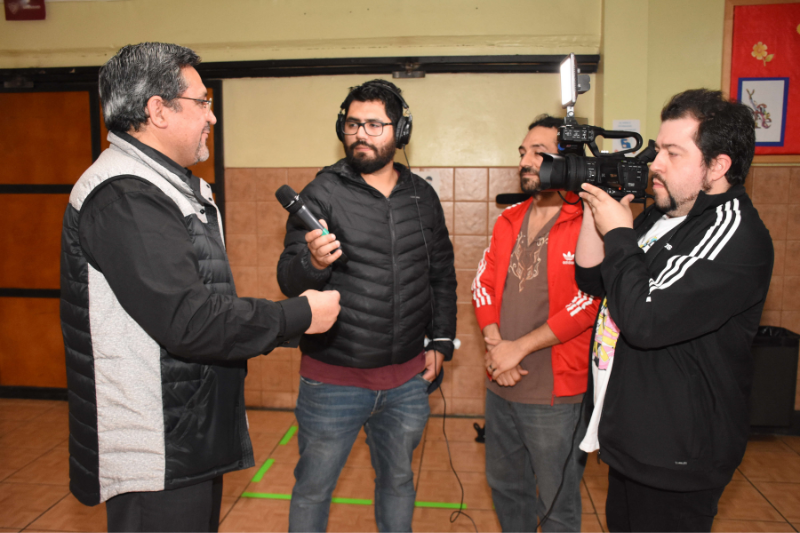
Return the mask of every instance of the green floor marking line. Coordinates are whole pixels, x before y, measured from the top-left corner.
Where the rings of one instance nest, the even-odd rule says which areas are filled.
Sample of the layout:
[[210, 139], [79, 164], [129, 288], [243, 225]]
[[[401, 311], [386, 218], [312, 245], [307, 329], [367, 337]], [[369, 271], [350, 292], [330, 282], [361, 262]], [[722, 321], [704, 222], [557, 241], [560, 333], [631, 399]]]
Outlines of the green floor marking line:
[[[415, 507], [447, 509], [468, 509], [466, 504], [461, 505], [457, 503], [435, 502], [427, 502], [415, 501]], [[240, 497], [247, 498], [270, 499], [277, 500], [291, 500], [291, 495], [287, 494], [248, 492], [243, 492]], [[335, 497], [331, 499], [331, 503], [354, 505], [364, 505], [366, 506], [373, 505], [373, 501], [369, 499], [342, 498]]]
[[453, 503], [439, 502], [427, 502], [415, 501], [415, 507], [433, 508], [450, 509], [468, 509], [466, 504]]
[[265, 474], [275, 462], [275, 459], [271, 458], [265, 462], [252, 479], [251, 481], [255, 483], [260, 482]]
[[292, 425], [279, 443], [279, 445], [286, 445], [291, 439], [297, 431], [298, 430], [298, 426], [294, 425]]
[[330, 501], [333, 503], [347, 504], [358, 505], [372, 505], [373, 501], [368, 499], [364, 499], [342, 498], [335, 497]]
[[240, 497], [247, 498], [271, 499], [280, 500], [291, 500], [291, 495], [289, 494], [258, 493], [250, 492], [243, 492]]

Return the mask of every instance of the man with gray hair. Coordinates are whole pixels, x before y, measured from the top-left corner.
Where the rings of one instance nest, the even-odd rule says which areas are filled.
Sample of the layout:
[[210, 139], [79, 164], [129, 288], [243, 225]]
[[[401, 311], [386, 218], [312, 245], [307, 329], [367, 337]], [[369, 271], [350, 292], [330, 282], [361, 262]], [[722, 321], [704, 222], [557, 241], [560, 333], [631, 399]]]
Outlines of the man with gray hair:
[[244, 382], [249, 358], [268, 352], [302, 333], [323, 333], [331, 327], [339, 312], [339, 293], [310, 291], [281, 302], [237, 297], [225, 249], [222, 224], [210, 185], [185, 168], [208, 158], [207, 137], [216, 120], [204, 85], [195, 68], [201, 61], [192, 50], [172, 44], [145, 43], [123, 47], [100, 71], [99, 86], [110, 146], [74, 185], [64, 218], [61, 261], [61, 317], [66, 356], [70, 415], [70, 490], [86, 506], [107, 502], [108, 531], [217, 531], [224, 473], [254, 466], [244, 404]]

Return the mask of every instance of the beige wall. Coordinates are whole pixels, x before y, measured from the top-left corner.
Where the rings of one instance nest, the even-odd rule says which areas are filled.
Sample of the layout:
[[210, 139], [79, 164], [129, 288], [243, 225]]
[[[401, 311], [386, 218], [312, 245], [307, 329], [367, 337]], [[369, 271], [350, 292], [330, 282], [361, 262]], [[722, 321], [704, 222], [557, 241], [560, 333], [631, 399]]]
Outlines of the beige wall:
[[[402, 90], [414, 116], [412, 140], [407, 150], [412, 166], [516, 166], [519, 157], [517, 148], [533, 118], [540, 113], [563, 114], [559, 99], [559, 76], [554, 74], [439, 74], [420, 79], [394, 80]], [[325, 166], [344, 156], [334, 130], [336, 116], [349, 88], [375, 76], [319, 76], [308, 78], [279, 78], [228, 80], [224, 82], [225, 112], [225, 164], [230, 167], [298, 167]], [[581, 98], [576, 111], [578, 115], [593, 119], [594, 99]]]

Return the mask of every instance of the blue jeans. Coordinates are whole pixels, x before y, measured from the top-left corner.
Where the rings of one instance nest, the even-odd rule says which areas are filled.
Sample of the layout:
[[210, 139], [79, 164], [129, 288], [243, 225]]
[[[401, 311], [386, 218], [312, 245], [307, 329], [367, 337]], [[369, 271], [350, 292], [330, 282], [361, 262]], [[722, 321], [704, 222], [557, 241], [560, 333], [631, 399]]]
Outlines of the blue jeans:
[[487, 390], [486, 401], [486, 473], [496, 511], [503, 531], [536, 531], [537, 522], [552, 508], [548, 518], [542, 525], [542, 531], [581, 531], [581, 506], [580, 483], [586, 462], [586, 454], [577, 447], [585, 433], [586, 423], [581, 414], [581, 404], [541, 405], [509, 402]]
[[295, 412], [299, 427], [298, 436], [300, 459], [294, 471], [296, 481], [292, 494], [289, 521], [289, 531], [326, 531], [332, 494], [360, 429], [364, 427], [376, 477], [374, 502], [376, 523], [379, 531], [410, 531], [416, 494], [411, 464], [413, 451], [419, 444], [430, 413], [427, 390], [430, 383], [418, 375], [397, 388], [383, 391], [327, 384], [302, 378]]

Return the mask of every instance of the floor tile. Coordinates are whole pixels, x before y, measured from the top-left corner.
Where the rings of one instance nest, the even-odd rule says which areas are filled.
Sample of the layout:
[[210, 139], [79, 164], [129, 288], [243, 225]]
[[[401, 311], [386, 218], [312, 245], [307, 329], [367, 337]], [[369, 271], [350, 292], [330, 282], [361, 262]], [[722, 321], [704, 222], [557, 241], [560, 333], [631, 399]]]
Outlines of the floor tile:
[[795, 532], [794, 528], [787, 522], [752, 521], [740, 520], [715, 519], [712, 528], [712, 532]]
[[0, 483], [0, 507], [3, 511], [0, 515], [0, 527], [17, 528], [24, 528], [49, 509], [68, 494], [68, 489], [64, 487], [48, 485]]
[[286, 532], [288, 528], [288, 522], [290, 502], [286, 500], [275, 500], [239, 498], [221, 522], [219, 532]]
[[600, 476], [592, 476], [590, 477], [585, 477], [584, 481], [592, 501], [593, 506], [598, 511], [598, 515], [605, 512], [606, 497], [608, 490], [608, 478]]
[[223, 496], [228, 496], [237, 497], [241, 495], [249, 485], [252, 478], [257, 472], [261, 465], [258, 466], [232, 472], [223, 475]]
[[[464, 471], [485, 472], [485, 445], [474, 442], [450, 442], [449, 446], [452, 457], [453, 465], [458, 473]], [[432, 440], [425, 443], [422, 461], [422, 470], [451, 470], [448, 450], [445, 441], [438, 441]]]
[[250, 432], [251, 444], [252, 442], [254, 456], [257, 462], [262, 462], [266, 459], [269, 458], [278, 445], [283, 435], [279, 435], [268, 433], [254, 432]]
[[372, 500], [374, 498], [375, 478], [375, 473], [371, 468], [367, 469], [363, 468], [350, 468], [343, 468], [333, 493], [333, 497], [338, 498], [347, 498]]
[[450, 523], [450, 518], [454, 511], [449, 509], [415, 508], [412, 526], [413, 531], [434, 532], [474, 532], [475, 528], [467, 516], [471, 517], [474, 521], [478, 531], [484, 533], [501, 531], [500, 524], [494, 511], [490, 510], [471, 509], [467, 508], [463, 514], [458, 515], [454, 522]]
[[782, 514], [784, 518], [790, 521], [800, 522], [800, 479], [795, 483], [777, 483], [758, 481], [754, 481], [754, 485], [773, 506]]
[[366, 505], [332, 504], [329, 515], [328, 526], [327, 532], [372, 532], [377, 531], [377, 527], [374, 515], [374, 505]]
[[277, 434], [283, 436], [292, 424], [296, 424], [294, 413], [291, 411], [280, 411], [264, 410], [248, 409], [247, 414], [250, 432], [268, 433]]
[[599, 523], [600, 523], [602, 530], [605, 532], [609, 531], [606, 520], [606, 516], [604, 512], [603, 513], [599, 513], [597, 514]]
[[800, 436], [782, 436], [781, 439], [786, 445], [793, 449], [796, 453], [800, 454]]
[[721, 519], [775, 521], [782, 521], [783, 517], [775, 509], [759, 492], [752, 484], [746, 481], [731, 481], [726, 488], [719, 502], [717, 516]]
[[71, 494], [70, 494], [37, 519], [28, 528], [55, 531], [65, 531], [82, 532], [86, 531], [99, 532], [107, 531], [107, 520], [105, 503], [91, 507], [82, 504]]
[[747, 480], [739, 470], [738, 467], [734, 472], [733, 476], [732, 477], [732, 481], [747, 481]]
[[596, 512], [587, 488], [585, 484], [582, 479], [580, 486], [581, 499], [582, 509], [582, 514], [592, 513]]
[[739, 469], [750, 481], [792, 482], [796, 482], [800, 481], [800, 455], [793, 455], [784, 453], [762, 452], [747, 452]]
[[220, 510], [220, 522], [224, 519], [233, 507], [238, 499], [237, 497], [229, 496], [223, 496], [222, 498]]
[[[449, 503], [457, 504], [461, 502], [461, 489], [457, 480], [452, 472], [432, 470], [422, 470], [417, 490], [417, 501]], [[464, 488], [464, 501], [469, 509], [482, 509], [489, 510], [493, 509], [491, 490], [486, 482], [485, 474], [481, 472], [460, 472], [459, 477]]]
[[6, 419], [0, 418], [0, 434], [4, 434], [20, 426], [26, 422], [22, 420]]
[[593, 513], [588, 514], [584, 513], [581, 518], [581, 532], [603, 532], [603, 529], [600, 524], [599, 519], [597, 515]]
[[762, 452], [785, 453], [794, 453], [791, 447], [784, 443], [779, 436], [765, 435], [755, 435], [750, 437], [747, 444], [746, 452]]
[[30, 421], [43, 414], [49, 410], [65, 402], [37, 400], [0, 399], [0, 419], [23, 421]]
[[369, 447], [366, 443], [366, 440], [357, 439], [351, 450], [345, 466], [349, 468], [360, 468], [372, 470], [371, 456]]
[[69, 436], [68, 428], [62, 427], [53, 427], [47, 424], [43, 425], [32, 420], [6, 433], [0, 435], [0, 448], [13, 447], [25, 447], [33, 449], [48, 450], [67, 440]]
[[602, 460], [598, 461], [598, 456], [597, 452], [593, 452], [590, 454], [588, 454], [586, 465], [584, 472], [584, 476], [608, 476], [608, 465], [601, 461]]
[[0, 447], [0, 466], [4, 469], [9, 469], [16, 471], [26, 466], [48, 452], [40, 449], [24, 447], [19, 447], [15, 446], [11, 447], [5, 447]]
[[250, 482], [246, 489], [249, 492], [255, 492], [281, 494], [290, 494], [295, 483], [294, 472], [294, 464], [275, 462], [263, 476], [260, 482]]
[[69, 486], [69, 451], [62, 449], [54, 449], [45, 453], [38, 458], [34, 460], [11, 476], [3, 480], [7, 483], [31, 483], [53, 485]]
[[477, 433], [473, 426], [476, 423], [483, 427], [485, 423], [484, 418], [454, 418], [448, 416], [445, 422], [444, 433], [442, 426], [442, 417], [431, 417], [427, 426], [428, 429], [426, 439], [430, 441], [435, 441], [444, 440], [445, 432], [449, 442], [474, 442], [477, 435]]

